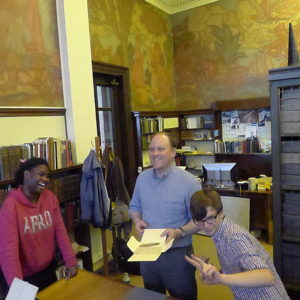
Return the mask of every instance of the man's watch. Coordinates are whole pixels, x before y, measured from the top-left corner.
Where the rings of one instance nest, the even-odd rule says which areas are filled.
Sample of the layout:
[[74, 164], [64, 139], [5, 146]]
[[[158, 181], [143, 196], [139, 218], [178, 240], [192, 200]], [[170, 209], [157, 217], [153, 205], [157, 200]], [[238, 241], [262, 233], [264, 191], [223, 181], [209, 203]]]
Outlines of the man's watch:
[[181, 227], [179, 227], [179, 229], [181, 232], [181, 236], [184, 237], [186, 236], [186, 231]]

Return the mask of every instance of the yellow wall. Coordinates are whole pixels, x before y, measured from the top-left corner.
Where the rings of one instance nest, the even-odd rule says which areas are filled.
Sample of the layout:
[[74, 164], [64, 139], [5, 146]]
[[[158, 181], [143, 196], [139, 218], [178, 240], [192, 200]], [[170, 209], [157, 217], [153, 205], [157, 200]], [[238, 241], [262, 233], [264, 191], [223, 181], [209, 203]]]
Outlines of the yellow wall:
[[93, 142], [97, 134], [93, 84], [91, 56], [91, 50], [89, 40], [89, 29], [87, 5], [86, 1], [61, 0], [57, 0], [58, 30], [59, 34], [61, 63], [63, 78], [63, 88], [65, 105], [67, 109], [66, 116], [68, 137], [76, 145], [74, 153], [75, 159], [78, 163], [82, 163], [88, 154], [92, 146], [91, 141]]
[[50, 136], [62, 139], [66, 139], [65, 124], [65, 118], [62, 116], [39, 116], [35, 117], [0, 117], [0, 146], [4, 146], [11, 145], [27, 143], [33, 142], [35, 140], [40, 137], [45, 137]]
[[[65, 104], [67, 111], [66, 115], [68, 136], [75, 144], [77, 163], [82, 163], [92, 147], [91, 142], [94, 142], [94, 138], [97, 134], [96, 125], [96, 117], [94, 101], [93, 83], [91, 59], [91, 53], [89, 41], [89, 30], [87, 5], [86, 1], [63, 0], [57, 0], [58, 27], [59, 35], [62, 66], [64, 95]], [[91, 226], [92, 259], [94, 264], [101, 260], [102, 256], [102, 247], [100, 230]]]

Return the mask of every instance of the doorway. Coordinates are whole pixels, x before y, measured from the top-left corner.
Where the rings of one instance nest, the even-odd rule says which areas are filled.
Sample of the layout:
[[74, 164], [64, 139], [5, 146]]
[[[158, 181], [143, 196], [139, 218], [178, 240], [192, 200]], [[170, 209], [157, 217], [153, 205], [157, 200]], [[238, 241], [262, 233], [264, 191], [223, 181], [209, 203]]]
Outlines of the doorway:
[[93, 62], [93, 73], [95, 100], [95, 104], [97, 124], [97, 133], [101, 140], [101, 146], [103, 150], [105, 145], [109, 144], [115, 154], [119, 157], [123, 164], [124, 170], [125, 184], [130, 195], [132, 194], [137, 174], [137, 165], [136, 154], [137, 152], [132, 123], [129, 82], [129, 72], [128, 68]]

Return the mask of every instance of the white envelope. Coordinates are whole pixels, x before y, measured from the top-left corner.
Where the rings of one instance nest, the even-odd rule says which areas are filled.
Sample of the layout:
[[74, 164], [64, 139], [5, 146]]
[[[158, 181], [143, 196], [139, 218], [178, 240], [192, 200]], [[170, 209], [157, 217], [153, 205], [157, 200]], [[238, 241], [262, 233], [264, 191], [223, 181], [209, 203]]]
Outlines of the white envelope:
[[160, 236], [165, 229], [145, 229], [141, 242], [137, 241], [133, 235], [128, 242], [127, 245], [133, 254], [127, 261], [156, 261], [161, 254], [171, 248], [172, 244], [173, 244], [174, 238], [170, 240], [166, 245], [165, 240], [166, 242], [166, 236], [162, 237]]
[[34, 300], [38, 291], [38, 287], [35, 286], [29, 283], [19, 279], [15, 277], [9, 290], [6, 300]]

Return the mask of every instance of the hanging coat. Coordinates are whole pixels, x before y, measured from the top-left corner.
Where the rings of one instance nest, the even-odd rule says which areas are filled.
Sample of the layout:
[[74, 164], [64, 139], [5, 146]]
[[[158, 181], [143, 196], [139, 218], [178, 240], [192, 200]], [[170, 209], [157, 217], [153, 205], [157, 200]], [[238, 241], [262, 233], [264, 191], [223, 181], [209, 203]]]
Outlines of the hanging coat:
[[80, 187], [81, 209], [81, 222], [90, 222], [96, 227], [101, 228], [105, 228], [109, 227], [108, 221], [109, 219], [110, 199], [109, 199], [106, 187], [103, 176], [102, 167], [96, 156], [96, 151], [91, 150], [89, 154], [85, 160], [82, 169], [82, 177]]

